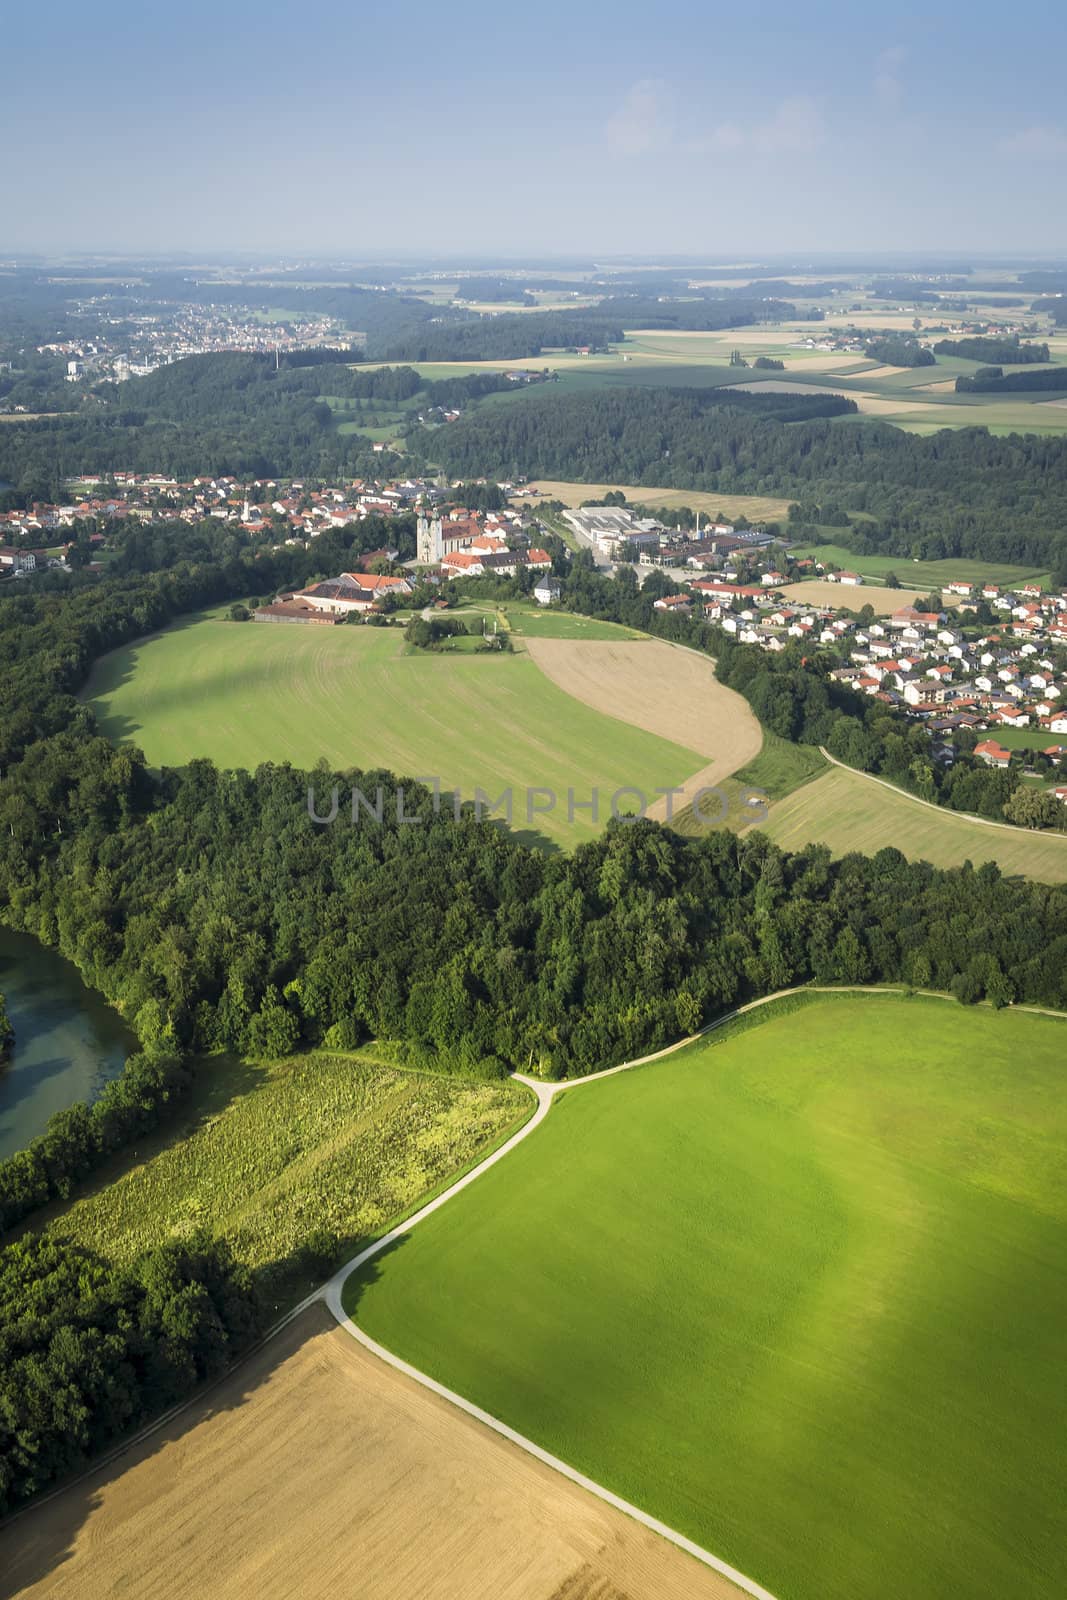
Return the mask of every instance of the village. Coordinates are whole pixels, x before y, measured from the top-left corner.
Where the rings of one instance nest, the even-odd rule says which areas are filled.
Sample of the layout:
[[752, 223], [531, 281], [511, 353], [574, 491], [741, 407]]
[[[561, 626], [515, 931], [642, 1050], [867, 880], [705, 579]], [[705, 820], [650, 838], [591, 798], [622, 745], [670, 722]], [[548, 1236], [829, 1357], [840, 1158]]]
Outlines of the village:
[[[837, 655], [834, 678], [921, 721], [931, 736], [935, 758], [952, 762], [958, 738], [988, 765], [1006, 767], [1024, 747], [1057, 769], [1067, 751], [1067, 596], [1030, 581], [1012, 589], [994, 583], [948, 582], [936, 610], [909, 602], [887, 612], [884, 587], [870, 585], [861, 575], [794, 554], [781, 532], [714, 519], [687, 531], [626, 507], [601, 505], [550, 513], [540, 507], [536, 491], [523, 484], [501, 484], [501, 509], [480, 511], [448, 506], [452, 489], [436, 479], [357, 480], [337, 485], [203, 476], [184, 483], [161, 476], [119, 472], [71, 483], [68, 501], [0, 513], [0, 581], [69, 562], [71, 549], [89, 547], [91, 566], [102, 566], [110, 528], [124, 521], [229, 523], [255, 542], [309, 546], [321, 534], [372, 518], [417, 516], [415, 558], [400, 563], [400, 547], [387, 541], [339, 573], [255, 609], [257, 621], [330, 623], [405, 603], [419, 580], [436, 584], [491, 575], [512, 579], [525, 568], [539, 574], [533, 595], [542, 606], [558, 603], [563, 587], [551, 573], [550, 537], [565, 530], [572, 550], [586, 548], [606, 571], [629, 562], [643, 584], [656, 574], [660, 593], [654, 611], [706, 620], [741, 642], [778, 653], [796, 641]], [[827, 604], [827, 584], [841, 591]], [[883, 603], [867, 607], [865, 592]], [[1053, 791], [1067, 803], [1067, 786]]]

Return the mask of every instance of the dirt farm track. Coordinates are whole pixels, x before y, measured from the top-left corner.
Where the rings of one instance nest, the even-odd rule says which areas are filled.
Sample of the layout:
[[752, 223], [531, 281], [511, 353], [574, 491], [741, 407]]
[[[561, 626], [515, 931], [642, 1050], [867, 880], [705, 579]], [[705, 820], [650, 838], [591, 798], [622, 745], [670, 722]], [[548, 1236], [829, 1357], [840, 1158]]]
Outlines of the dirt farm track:
[[369, 1600], [737, 1600], [734, 1586], [366, 1353], [319, 1304], [306, 1311], [229, 1378], [140, 1445], [0, 1531], [0, 1596], [79, 1600], [308, 1600], [333, 1593]]

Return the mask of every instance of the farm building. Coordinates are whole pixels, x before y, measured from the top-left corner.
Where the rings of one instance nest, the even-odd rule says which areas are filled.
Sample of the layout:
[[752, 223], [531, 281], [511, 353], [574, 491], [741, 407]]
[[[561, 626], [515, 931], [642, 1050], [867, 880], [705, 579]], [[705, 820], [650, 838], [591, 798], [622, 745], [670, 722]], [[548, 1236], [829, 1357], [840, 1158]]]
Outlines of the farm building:
[[341, 616], [320, 610], [293, 600], [288, 601], [277, 601], [269, 605], [257, 608], [253, 613], [253, 620], [257, 622], [276, 623], [306, 623], [322, 625], [335, 625], [343, 620]]
[[356, 572], [341, 574], [336, 578], [316, 584], [283, 599], [290, 599], [324, 612], [339, 615], [370, 611], [388, 594], [406, 595], [411, 593], [411, 585], [406, 578]]

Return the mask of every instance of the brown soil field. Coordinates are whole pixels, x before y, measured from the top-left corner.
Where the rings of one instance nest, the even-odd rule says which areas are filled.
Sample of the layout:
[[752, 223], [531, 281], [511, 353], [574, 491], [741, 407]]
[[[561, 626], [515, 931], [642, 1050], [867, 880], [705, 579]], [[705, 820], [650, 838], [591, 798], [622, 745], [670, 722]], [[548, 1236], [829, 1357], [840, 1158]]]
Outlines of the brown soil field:
[[867, 582], [858, 587], [847, 586], [822, 580], [810, 580], [784, 586], [779, 592], [789, 600], [825, 607], [844, 608], [857, 612], [869, 603], [877, 615], [889, 615], [926, 597], [929, 591], [903, 588], [890, 589]]
[[0, 1534], [0, 1596], [44, 1600], [312, 1600], [333, 1593], [375, 1600], [736, 1600], [739, 1592], [724, 1579], [372, 1356], [337, 1326], [323, 1306], [313, 1306], [209, 1393], [120, 1459], [9, 1524]]
[[[528, 638], [525, 643], [538, 666], [559, 688], [597, 710], [684, 745], [708, 758], [708, 763], [686, 781], [684, 794], [673, 800], [674, 813], [691, 802], [696, 789], [717, 784], [753, 759], [762, 748], [762, 729], [745, 699], [719, 682], [710, 659], [690, 650], [656, 639], [629, 641], [568, 640]], [[661, 821], [667, 816], [667, 796], [648, 807], [648, 816]]]
[[790, 501], [784, 498], [735, 494], [724, 494], [685, 489], [617, 484], [597, 484], [550, 480], [536, 480], [530, 485], [546, 497], [561, 500], [567, 507], [578, 508], [583, 501], [602, 498], [610, 490], [621, 489], [630, 504], [642, 504], [667, 510], [683, 505], [702, 512], [720, 512], [746, 516], [753, 522], [784, 519], [787, 515]]

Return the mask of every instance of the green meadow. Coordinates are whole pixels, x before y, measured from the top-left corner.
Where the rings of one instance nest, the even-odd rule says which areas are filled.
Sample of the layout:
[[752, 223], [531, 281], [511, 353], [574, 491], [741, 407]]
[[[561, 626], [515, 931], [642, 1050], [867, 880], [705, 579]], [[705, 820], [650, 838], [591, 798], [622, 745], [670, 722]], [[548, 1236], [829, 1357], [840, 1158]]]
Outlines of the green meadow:
[[[353, 1056], [316, 1052], [281, 1061], [247, 1062], [218, 1056], [202, 1060], [192, 1092], [163, 1130], [143, 1140], [133, 1158], [120, 1158], [72, 1204], [62, 1208], [48, 1223], [50, 1230], [124, 1264], [166, 1240], [204, 1226], [230, 1244], [236, 1256], [254, 1270], [271, 1308], [280, 1309], [308, 1292], [336, 1262], [344, 1260], [500, 1141], [533, 1109], [529, 1091], [513, 1083], [489, 1083], [397, 1070], [364, 1050]], [[307, 1258], [307, 1242], [324, 1233], [331, 1244], [325, 1260]]]
[[[510, 786], [514, 791], [513, 827], [535, 839], [569, 846], [600, 831], [588, 811], [568, 817], [567, 793], [572, 787], [576, 802], [587, 801], [596, 787], [606, 817], [612, 793], [633, 786], [652, 796], [657, 786], [675, 785], [704, 765], [704, 756], [593, 710], [549, 682], [528, 654], [406, 653], [402, 627], [241, 624], [205, 614], [112, 654], [97, 664], [84, 693], [107, 737], [137, 744], [153, 766], [182, 765], [197, 756], [210, 757], [220, 766], [253, 769], [265, 760], [310, 768], [323, 756], [333, 768], [387, 769], [405, 777], [439, 776], [443, 792], [457, 790], [469, 801], [480, 787], [492, 800]], [[550, 788], [558, 798], [554, 811], [527, 812], [527, 789]], [[530, 612], [524, 626], [539, 632], [539, 620]]]
[[1063, 1093], [1065, 1021], [887, 994], [801, 998], [751, 1016], [669, 1059], [564, 1093], [531, 1139], [348, 1284], [345, 1303], [372, 1338], [789, 1600], [884, 1600], [888, 1593], [927, 1600], [1054, 1600], [1067, 1591], [1067, 1547], [1062, 1538], [1062, 1462], [1067, 1413], [1061, 1338], [1067, 1319], [1067, 1101]]
[[880, 783], [857, 771], [833, 765], [828, 770], [771, 804], [768, 816], [757, 825], [785, 850], [796, 851], [815, 841], [826, 844], [836, 858], [856, 851], [871, 856], [884, 847], [895, 847], [911, 860], [923, 860], [942, 868], [995, 861], [1005, 875], [1030, 878], [1045, 883], [1067, 882], [1067, 835], [1061, 832], [988, 824], [944, 808], [930, 806], [902, 790]]
[[861, 555], [843, 545], [828, 544], [796, 546], [789, 552], [796, 559], [809, 558], [856, 572], [876, 582], [883, 580], [887, 573], [895, 573], [903, 587], [922, 587], [928, 584], [933, 592], [949, 582], [994, 583], [1004, 588], [1030, 581], [1048, 584], [1050, 574], [1022, 566], [953, 558], [933, 561], [918, 561], [902, 556]]

